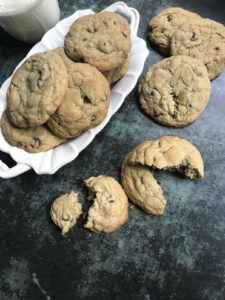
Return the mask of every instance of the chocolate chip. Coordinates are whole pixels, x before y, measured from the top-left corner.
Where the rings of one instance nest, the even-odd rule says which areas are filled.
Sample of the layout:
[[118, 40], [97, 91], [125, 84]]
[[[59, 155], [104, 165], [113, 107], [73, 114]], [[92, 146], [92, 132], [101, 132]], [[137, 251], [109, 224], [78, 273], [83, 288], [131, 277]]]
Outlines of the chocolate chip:
[[91, 121], [94, 121], [96, 119], [96, 115], [94, 115], [91, 117]]
[[84, 103], [92, 103], [91, 99], [86, 96], [85, 95], [83, 99]]
[[191, 41], [197, 41], [199, 39], [196, 37], [196, 33], [193, 32], [192, 34]]
[[170, 15], [168, 15], [167, 18], [168, 21], [171, 21], [172, 20], [172, 16]]
[[218, 46], [214, 48], [216, 51], [220, 50], [220, 48]]

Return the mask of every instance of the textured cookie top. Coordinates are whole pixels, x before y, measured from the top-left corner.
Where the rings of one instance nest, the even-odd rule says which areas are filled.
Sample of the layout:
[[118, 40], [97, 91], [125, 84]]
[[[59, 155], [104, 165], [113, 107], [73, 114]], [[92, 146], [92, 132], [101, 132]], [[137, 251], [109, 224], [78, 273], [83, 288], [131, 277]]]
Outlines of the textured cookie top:
[[201, 155], [197, 148], [192, 144], [186, 140], [175, 136], [164, 136], [157, 140], [152, 140], [146, 141], [139, 145], [133, 150], [129, 156], [129, 163], [134, 164], [140, 164], [146, 166], [152, 167], [161, 170], [176, 170], [181, 173], [185, 176], [189, 178], [204, 178], [204, 167]]
[[9, 122], [8, 118], [6, 113], [4, 112], [2, 116], [1, 123], [1, 127], [2, 133], [5, 138], [10, 145], [18, 147], [23, 149], [28, 152], [34, 153], [46, 151], [57, 146], [65, 141], [65, 138], [60, 138], [51, 133], [51, 131], [43, 125], [41, 126], [30, 128], [20, 128], [13, 125]]
[[218, 76], [223, 70], [225, 66], [225, 27], [221, 24], [211, 20], [207, 19], [202, 19], [192, 24], [185, 24], [174, 33], [171, 39], [171, 55], [188, 55], [196, 58], [202, 61], [205, 65], [208, 71], [211, 80]]
[[101, 71], [109, 71], [121, 65], [125, 60], [131, 48], [130, 29], [129, 24], [126, 19], [117, 13], [109, 12], [102, 12], [92, 15], [84, 16], [76, 20], [71, 26], [68, 33], [65, 38], [65, 50], [68, 56], [75, 61], [83, 61], [92, 65]]
[[129, 68], [131, 59], [131, 53], [129, 53], [127, 57], [123, 63], [123, 64], [116, 68], [109, 71], [103, 72], [103, 74], [106, 78], [108, 80], [109, 84], [112, 84], [116, 82], [124, 76], [127, 72]]
[[204, 176], [204, 167], [201, 155], [195, 146], [186, 140], [175, 136], [164, 136], [157, 140], [152, 140], [146, 141], [136, 146], [124, 159], [121, 172], [121, 182], [124, 189], [130, 200], [148, 213], [159, 215], [163, 214], [166, 203], [160, 184], [153, 176], [149, 168], [163, 170], [177, 171], [181, 173], [185, 176], [192, 179], [203, 178]]
[[32, 127], [44, 124], [52, 113], [53, 114], [63, 100], [67, 86], [68, 78], [66, 67], [61, 57], [54, 53], [50, 52], [45, 52], [32, 55], [17, 69], [12, 78], [7, 94], [7, 112], [11, 122], [18, 127]]
[[95, 232], [100, 232], [109, 233], [119, 228], [123, 224], [125, 223], [128, 217], [128, 199], [124, 191], [121, 186], [114, 178], [107, 176], [101, 175], [97, 177], [92, 177], [86, 180], [85, 181], [85, 185], [89, 188], [90, 192], [90, 197], [94, 202], [89, 210], [87, 224], [86, 222], [85, 227]]
[[78, 202], [78, 198], [77, 194], [72, 191], [69, 193], [67, 193], [55, 199], [51, 206], [50, 215], [54, 223], [61, 228], [62, 232], [62, 234], [65, 234], [76, 224], [77, 220], [82, 213], [82, 205]]
[[198, 14], [176, 7], [172, 7], [162, 11], [161, 13], [154, 17], [149, 21], [149, 38], [153, 43], [157, 45], [163, 54], [169, 54], [170, 40], [173, 33], [175, 31], [183, 24], [190, 22], [196, 19], [200, 19], [201, 18]]
[[150, 67], [146, 74], [140, 83], [139, 88], [140, 98], [139, 98], [142, 109], [156, 121], [164, 125], [179, 127], [192, 123], [204, 110], [209, 100], [211, 86], [207, 71], [203, 63], [200, 61], [191, 57], [185, 56], [175, 56], [163, 60], [156, 64]]
[[104, 76], [93, 66], [87, 64], [71, 62], [70, 66], [67, 66], [69, 77], [66, 94], [61, 104], [55, 113], [48, 120], [47, 124], [53, 133], [61, 137], [70, 138], [77, 136], [89, 128], [100, 124], [106, 116], [108, 111], [110, 96], [110, 89], [109, 84]]
[[148, 213], [159, 215], [163, 214], [166, 203], [162, 190], [159, 184], [150, 171], [147, 167], [139, 165], [133, 165], [129, 163], [129, 153], [125, 158], [122, 165], [121, 176], [121, 183], [127, 195], [132, 202], [140, 207]]

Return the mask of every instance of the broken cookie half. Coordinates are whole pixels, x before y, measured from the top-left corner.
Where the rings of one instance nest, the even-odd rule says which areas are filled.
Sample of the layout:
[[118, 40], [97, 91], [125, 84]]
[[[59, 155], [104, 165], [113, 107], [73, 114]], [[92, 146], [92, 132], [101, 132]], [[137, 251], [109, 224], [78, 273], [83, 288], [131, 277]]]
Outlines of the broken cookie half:
[[65, 234], [76, 224], [77, 220], [82, 213], [82, 205], [78, 202], [78, 198], [77, 194], [73, 191], [69, 192], [71, 193], [67, 193], [56, 198], [52, 204], [51, 208], [50, 215], [54, 223], [61, 228], [63, 236]]
[[195, 146], [186, 140], [175, 136], [164, 136], [157, 140], [152, 140], [146, 141], [135, 147], [125, 158], [122, 165], [121, 178], [121, 182], [124, 189], [130, 200], [135, 204], [139, 206], [147, 212], [154, 214], [161, 215], [163, 214], [166, 202], [161, 187], [154, 177], [149, 168], [160, 170], [178, 171], [186, 177], [192, 179], [204, 178], [204, 167], [201, 155]]
[[84, 181], [89, 190], [89, 196], [90, 200], [93, 200], [93, 203], [89, 210], [88, 214], [87, 223], [85, 224], [85, 228], [88, 228], [94, 232], [101, 233], [109, 233], [114, 231], [124, 224], [128, 218], [128, 199], [124, 191], [119, 183], [113, 178], [109, 176], [101, 175], [97, 177], [92, 177]]

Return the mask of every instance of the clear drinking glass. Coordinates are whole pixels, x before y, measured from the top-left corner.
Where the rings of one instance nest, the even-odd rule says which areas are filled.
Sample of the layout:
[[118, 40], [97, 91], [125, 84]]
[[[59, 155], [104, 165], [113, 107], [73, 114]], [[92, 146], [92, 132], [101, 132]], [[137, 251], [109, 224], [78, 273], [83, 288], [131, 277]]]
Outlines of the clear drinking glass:
[[[59, 5], [57, 0], [22, 0], [20, 5], [18, 5], [19, 1], [17, 2], [17, 6], [14, 10], [12, 1], [12, 6], [7, 12], [7, 6], [9, 3], [5, 2], [8, 0], [0, 0], [0, 24], [9, 34], [18, 39], [25, 42], [32, 43], [36, 42], [41, 39], [45, 32], [55, 25], [59, 21], [60, 17], [60, 12]], [[5, 4], [5, 10], [4, 7], [4, 2]]]

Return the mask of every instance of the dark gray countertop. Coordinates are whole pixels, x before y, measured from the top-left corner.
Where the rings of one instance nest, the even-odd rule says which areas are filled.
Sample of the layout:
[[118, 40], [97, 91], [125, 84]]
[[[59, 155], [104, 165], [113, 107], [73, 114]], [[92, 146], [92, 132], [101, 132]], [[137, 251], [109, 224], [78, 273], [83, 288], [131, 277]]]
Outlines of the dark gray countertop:
[[[122, 107], [105, 128], [85, 150], [81, 153], [77, 159], [61, 169], [54, 175], [37, 176], [32, 170], [14, 179], [0, 181], [0, 300], [34, 299], [69, 300], [76, 299], [90, 300], [94, 299], [151, 300], [185, 299], [190, 300], [225, 300], [225, 294], [225, 119], [225, 72], [212, 83], [212, 92], [209, 104], [202, 116], [193, 124], [182, 129], [167, 128], [154, 123], [139, 109], [137, 99], [137, 88], [127, 97]], [[49, 210], [52, 200], [57, 196], [72, 189], [78, 191], [82, 202], [87, 204], [86, 193], [82, 183], [83, 179], [100, 174], [107, 174], [119, 179], [119, 172], [122, 158], [133, 146], [146, 139], [152, 139], [169, 134], [176, 135], [186, 138], [197, 146], [201, 152], [205, 163], [205, 179], [201, 181], [193, 181], [184, 179], [169, 173], [158, 174], [168, 203], [163, 217], [153, 217], [136, 208], [130, 214], [128, 222], [118, 231], [108, 235], [94, 234], [83, 228], [84, 221], [80, 220], [75, 228], [65, 237], [61, 236], [59, 231], [49, 218]], [[159, 11], [170, 6], [179, 6], [196, 11], [205, 17], [212, 18], [225, 24], [225, 2], [221, 0], [189, 0], [127, 1], [127, 4], [137, 8], [142, 15], [138, 35], [145, 38], [148, 20]], [[4, 31], [0, 29], [0, 84], [10, 75], [16, 65], [25, 55], [31, 46], [19, 42], [8, 36]], [[89, 7], [99, 11], [113, 2], [111, 1], [64, 1], [60, 1], [62, 19], [77, 10]], [[153, 50], [148, 43], [150, 53], [144, 68], [161, 59], [160, 55]], [[8, 156], [1, 153], [0, 158], [12, 165]]]

